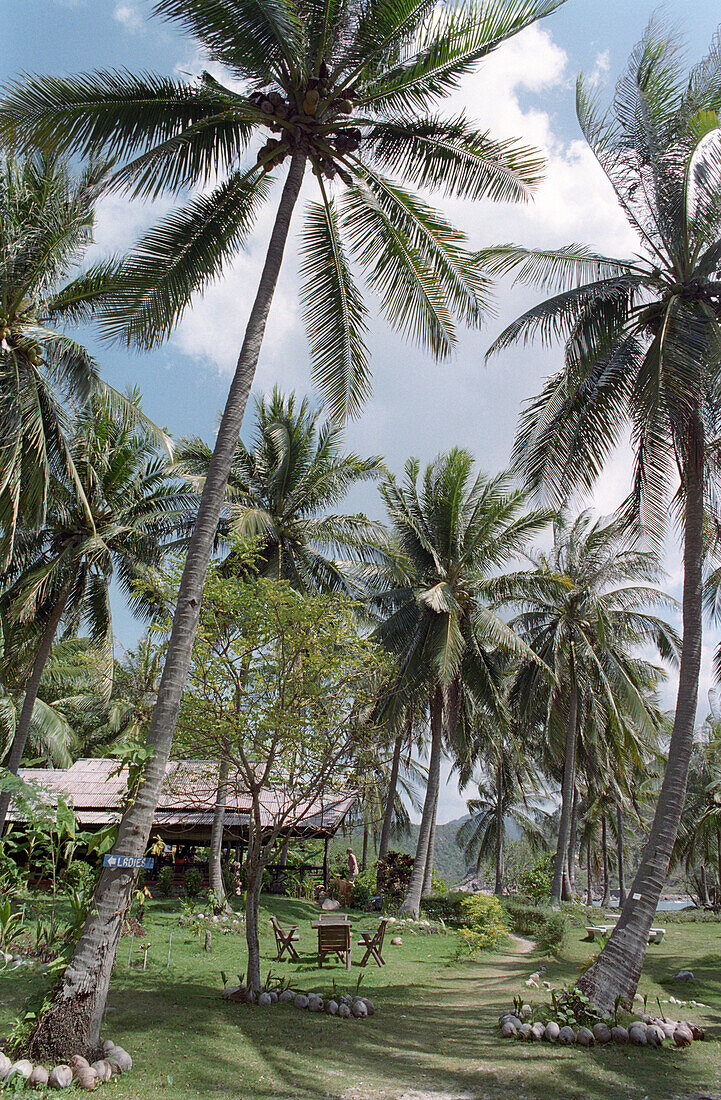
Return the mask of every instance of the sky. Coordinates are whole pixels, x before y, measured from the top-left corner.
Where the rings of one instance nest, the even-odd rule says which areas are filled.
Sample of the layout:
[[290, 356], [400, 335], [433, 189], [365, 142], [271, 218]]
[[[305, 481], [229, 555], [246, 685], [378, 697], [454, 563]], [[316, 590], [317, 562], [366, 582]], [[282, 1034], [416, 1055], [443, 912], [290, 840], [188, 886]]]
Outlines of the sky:
[[[661, 7], [650, 0], [569, 0], [554, 15], [519, 34], [468, 75], [446, 103], [449, 112], [462, 107], [495, 137], [514, 137], [543, 150], [547, 163], [545, 179], [532, 202], [521, 206], [436, 199], [444, 214], [465, 231], [473, 248], [510, 241], [539, 247], [582, 242], [610, 255], [630, 256], [636, 243], [603, 175], [579, 132], [574, 105], [575, 78], [581, 70], [602, 95], [610, 94], [630, 52], [654, 12], [680, 30], [691, 65], [704, 54], [721, 18], [718, 0], [671, 0]], [[399, 472], [411, 454], [424, 462], [453, 446], [467, 447], [489, 474], [507, 466], [521, 404], [538, 391], [544, 377], [558, 365], [560, 349], [519, 348], [485, 362], [485, 352], [496, 334], [539, 296], [504, 284], [496, 288], [495, 313], [482, 330], [462, 333], [455, 355], [439, 364], [387, 328], [375, 315], [370, 338], [374, 391], [360, 419], [347, 426], [347, 448], [385, 457], [389, 469]], [[98, 357], [107, 380], [116, 387], [140, 386], [146, 412], [175, 436], [198, 434], [212, 441], [244, 330], [271, 223], [272, 207], [267, 207], [243, 256], [194, 304], [164, 347], [139, 355], [102, 343], [91, 329], [82, 337]], [[127, 68], [192, 77], [207, 66], [197, 44], [152, 16], [152, 3], [145, 0], [4, 0], [4, 27], [12, 29], [0, 54], [0, 84], [30, 72], [61, 75], [102, 68]], [[274, 301], [256, 379], [256, 393], [268, 392], [277, 383], [285, 390], [314, 394], [297, 292], [297, 248], [291, 239]], [[165, 197], [149, 205], [116, 195], [100, 201], [92, 256], [121, 252], [143, 230], [172, 206]], [[609, 463], [588, 503], [601, 514], [609, 514], [627, 493], [631, 474], [629, 452], [622, 447]], [[451, 820], [465, 812], [465, 798], [445, 769], [438, 821]], [[117, 596], [115, 600], [115, 629], [121, 645], [132, 646], [141, 630]], [[698, 718], [705, 717], [715, 635], [706, 632]], [[679, 598], [681, 575], [679, 549], [671, 536], [668, 544], [666, 589]], [[381, 518], [376, 491], [366, 489], [348, 500], [348, 510], [362, 509]], [[664, 704], [672, 706], [676, 684], [671, 676], [664, 690]], [[313, 194], [309, 183], [300, 199]]]

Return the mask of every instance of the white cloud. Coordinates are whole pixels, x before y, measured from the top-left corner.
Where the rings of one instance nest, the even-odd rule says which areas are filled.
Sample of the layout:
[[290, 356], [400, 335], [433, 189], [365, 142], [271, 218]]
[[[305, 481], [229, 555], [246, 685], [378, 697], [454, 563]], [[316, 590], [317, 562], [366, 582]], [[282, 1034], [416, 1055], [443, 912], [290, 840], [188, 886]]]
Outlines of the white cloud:
[[144, 31], [145, 27], [145, 21], [141, 13], [136, 4], [132, 3], [117, 3], [113, 13], [113, 18], [119, 23], [128, 31], [132, 33], [136, 33]]
[[608, 49], [598, 53], [595, 59], [593, 68], [586, 78], [588, 84], [595, 87], [603, 86], [607, 83], [610, 69], [610, 54]]

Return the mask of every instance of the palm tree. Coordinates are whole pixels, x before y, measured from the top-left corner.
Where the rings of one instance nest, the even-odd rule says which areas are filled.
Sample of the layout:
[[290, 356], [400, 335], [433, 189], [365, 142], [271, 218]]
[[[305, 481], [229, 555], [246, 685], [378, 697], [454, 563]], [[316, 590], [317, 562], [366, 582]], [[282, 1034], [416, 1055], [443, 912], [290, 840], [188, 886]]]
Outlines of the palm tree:
[[470, 819], [461, 825], [456, 835], [457, 843], [464, 848], [466, 858], [480, 868], [481, 863], [492, 855], [495, 863], [495, 893], [500, 897], [504, 890], [506, 819], [510, 816], [532, 848], [545, 846], [545, 837], [539, 822], [545, 815], [537, 796], [543, 789], [538, 768], [538, 746], [542, 739], [543, 726], [519, 700], [513, 688], [519, 669], [518, 662], [506, 661], [500, 663], [500, 690], [503, 706], [475, 705], [468, 721], [458, 731], [454, 748], [460, 789], [464, 789], [480, 769], [483, 777], [478, 785], [478, 797], [467, 802]]
[[[27, 657], [35, 639], [33, 630], [25, 625], [10, 623], [0, 613], [0, 767], [11, 748], [17, 731], [18, 716], [22, 700], [22, 686], [24, 679], [24, 667]], [[73, 740], [73, 731], [64, 715], [51, 704], [38, 698], [33, 708], [28, 729], [28, 742], [34, 756], [50, 762], [51, 766], [66, 767], [72, 762], [70, 751]]]
[[721, 286], [717, 280], [721, 247], [721, 204], [717, 201], [721, 171], [721, 131], [717, 120], [721, 104], [721, 42], [716, 38], [707, 57], [687, 74], [678, 40], [653, 22], [632, 54], [608, 113], [600, 110], [579, 78], [576, 106], [581, 128], [639, 239], [640, 254], [632, 260], [611, 259], [576, 245], [549, 251], [530, 251], [506, 245], [485, 255], [488, 270], [510, 272], [557, 293], [513, 322], [495, 343], [495, 349], [538, 335], [543, 341], [566, 340], [566, 363], [526, 410], [517, 440], [515, 456], [530, 486], [559, 500], [576, 489], [590, 489], [606, 458], [628, 426], [636, 456], [634, 483], [623, 514], [658, 542], [665, 528], [669, 497], [680, 484], [684, 552], [683, 639], [676, 710], [666, 771], [649, 837], [629, 898], [613, 933], [597, 961], [581, 979], [582, 988], [600, 1008], [610, 1009], [618, 996], [630, 1001], [636, 989], [659, 896], [665, 881], [683, 806], [693, 735], [701, 655], [703, 531], [709, 465], [716, 461], [717, 385], [721, 345]]
[[[449, 120], [429, 110], [476, 64], [509, 37], [559, 7], [562, 0], [498, 0], [486, 6], [474, 0], [462, 8], [433, 9], [423, 0], [370, 0], [362, 5], [314, 0], [157, 0], [154, 11], [188, 30], [229, 73], [234, 89], [207, 75], [191, 85], [165, 77], [109, 72], [72, 78], [32, 78], [12, 87], [0, 106], [0, 136], [16, 144], [30, 140], [90, 156], [110, 153], [126, 161], [114, 181], [137, 196], [220, 182], [150, 230], [129, 257], [123, 284], [108, 318], [109, 330], [147, 347], [165, 338], [198, 290], [218, 275], [246, 240], [257, 211], [271, 190], [273, 168], [290, 159], [265, 261], [220, 427], [184, 572], [161, 687], [149, 737], [154, 752], [133, 805], [118, 833], [117, 854], [141, 854], [149, 835], [192, 653], [203, 587], [234, 454], [294, 210], [307, 169], [315, 173], [321, 201], [311, 204], [302, 243], [303, 300], [311, 330], [310, 348], [317, 379], [334, 413], [356, 413], [370, 386], [365, 341], [367, 310], [351, 274], [351, 260], [360, 267], [391, 323], [442, 357], [455, 341], [454, 315], [475, 324], [481, 317], [485, 284], [468, 260], [461, 235], [423, 201], [384, 174], [388, 167], [422, 186], [469, 198], [524, 199], [540, 174], [539, 156], [510, 142], [493, 142], [461, 114]], [[36, 1032], [35, 1049], [50, 1041], [53, 1020], [64, 1014], [81, 1045], [96, 1046], [123, 913], [135, 876], [114, 870], [103, 876], [96, 905], [54, 1003]], [[243, 159], [254, 136], [270, 132], [253, 165]]]
[[[108, 698], [112, 684], [113, 643], [109, 588], [113, 576], [137, 607], [136, 585], [143, 567], [153, 567], [161, 561], [167, 544], [186, 517], [189, 496], [169, 475], [168, 458], [159, 456], [153, 439], [118, 413], [105, 397], [94, 397], [78, 416], [69, 444], [69, 452], [83, 492], [79, 497], [74, 479], [54, 480], [45, 522], [39, 530], [16, 533], [17, 578], [6, 594], [7, 605], [20, 623], [42, 618], [42, 626], [32, 658], [32, 668], [24, 688], [24, 699], [6, 768], [15, 775], [22, 759], [41, 680], [59, 626], [64, 623], [66, 634], [73, 634], [85, 619], [94, 644], [105, 654]], [[0, 834], [4, 825], [10, 796], [0, 794]]]
[[[276, 386], [271, 396], [255, 402], [255, 427], [249, 447], [240, 440], [234, 454], [226, 492], [226, 505], [220, 535], [255, 541], [260, 574], [287, 581], [298, 591], [339, 592], [357, 597], [362, 591], [363, 563], [369, 566], [388, 552], [385, 528], [361, 515], [334, 514], [333, 509], [354, 486], [379, 477], [385, 471], [381, 457], [365, 458], [341, 451], [343, 428], [330, 422], [319, 426], [321, 410], [312, 411], [307, 398], [297, 403], [294, 394], [284, 396]], [[174, 469], [200, 491], [208, 474], [212, 452], [202, 440], [195, 438], [178, 443]], [[232, 569], [232, 551], [227, 564]]]
[[414, 459], [407, 461], [402, 485], [390, 476], [381, 490], [399, 549], [407, 561], [405, 581], [375, 595], [373, 602], [382, 620], [374, 634], [400, 662], [396, 693], [429, 712], [431, 737], [428, 779], [415, 863], [403, 909], [418, 915], [439, 788], [443, 737], [453, 743], [461, 711], [472, 705], [501, 705], [497, 653], [499, 647], [514, 653], [527, 652], [519, 639], [491, 608], [500, 587], [496, 572], [521, 552], [550, 519], [546, 511], [524, 512], [524, 494], [512, 489], [507, 474], [473, 476], [474, 459], [467, 452], [457, 449], [439, 457], [428, 466], [419, 489], [420, 464]]
[[[254, 433], [249, 447], [238, 441], [226, 489], [226, 507], [220, 530], [221, 536], [256, 541], [257, 567], [262, 574], [288, 581], [297, 591], [340, 592], [357, 597], [361, 591], [366, 566], [387, 557], [385, 530], [362, 515], [340, 515], [330, 512], [355, 485], [378, 477], [383, 470], [382, 459], [341, 453], [342, 427], [330, 422], [319, 426], [321, 410], [312, 411], [306, 398], [297, 404], [294, 394], [284, 396], [277, 386], [270, 397], [256, 400]], [[226, 898], [221, 869], [222, 835], [228, 784], [228, 763], [219, 762], [218, 789], [210, 847], [210, 885], [219, 901]], [[207, 477], [213, 453], [198, 437], [179, 442], [174, 469], [200, 491]], [[235, 557], [232, 550], [225, 562], [232, 570]]]
[[116, 268], [113, 262], [95, 265], [72, 277], [91, 240], [95, 202], [107, 176], [107, 168], [98, 163], [75, 178], [62, 161], [33, 152], [20, 160], [6, 152], [0, 156], [0, 563], [7, 563], [19, 521], [29, 528], [43, 523], [52, 469], [62, 469], [74, 477], [66, 437], [68, 428], [67, 399], [82, 402], [99, 389], [111, 392], [99, 382], [97, 365], [87, 351], [58, 327], [85, 321], [112, 284]]
[[647, 688], [656, 671], [633, 653], [643, 643], [655, 644], [664, 659], [673, 660], [676, 652], [676, 635], [667, 623], [644, 609], [672, 601], [649, 583], [658, 579], [660, 572], [655, 555], [625, 546], [625, 526], [618, 521], [605, 523], [584, 511], [572, 522], [564, 513], [556, 519], [552, 551], [535, 559], [540, 581], [527, 598], [517, 598], [520, 611], [511, 624], [555, 676], [550, 692], [537, 664], [529, 662], [520, 672], [514, 689], [520, 699], [545, 706], [547, 735], [551, 752], [561, 764], [561, 812], [551, 894], [552, 904], [560, 904], [568, 862], [580, 746], [587, 753], [589, 744], [595, 746], [597, 767], [599, 747], [607, 754], [617, 742], [619, 753], [638, 754], [632, 726], [625, 719], [630, 713], [639, 737], [653, 737], [656, 729], [656, 710], [648, 704]]
[[488, 769], [487, 776], [478, 785], [478, 797], [467, 801], [469, 818], [461, 824], [456, 834], [456, 842], [463, 851], [466, 861], [475, 864], [478, 873], [483, 862], [493, 859], [495, 870], [494, 894], [503, 896], [505, 869], [504, 856], [507, 819], [511, 820], [532, 850], [545, 847], [544, 834], [538, 819], [544, 812], [535, 794], [539, 788], [535, 777], [529, 775], [532, 785], [523, 785], [523, 778], [507, 756], [493, 761], [494, 766]]

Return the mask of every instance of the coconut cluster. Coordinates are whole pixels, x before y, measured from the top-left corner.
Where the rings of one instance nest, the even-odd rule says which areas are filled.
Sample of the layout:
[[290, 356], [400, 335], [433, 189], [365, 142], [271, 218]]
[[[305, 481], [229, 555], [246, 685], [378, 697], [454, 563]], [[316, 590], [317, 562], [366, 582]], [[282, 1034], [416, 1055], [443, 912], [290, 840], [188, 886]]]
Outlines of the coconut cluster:
[[269, 138], [258, 152], [257, 161], [267, 172], [278, 166], [291, 154], [295, 143], [294, 136], [301, 132], [315, 173], [331, 180], [337, 176], [348, 185], [353, 181], [350, 173], [336, 162], [336, 157], [342, 157], [359, 149], [362, 137], [360, 129], [344, 124], [340, 119], [351, 114], [359, 96], [353, 89], [342, 89], [334, 93], [328, 82], [329, 72], [326, 64], [321, 64], [318, 76], [311, 77], [296, 98], [285, 95], [278, 90], [253, 92], [249, 97], [266, 118], [266, 125], [271, 131], [281, 134], [280, 138]]
[[275, 990], [264, 990], [258, 993], [242, 985], [226, 988], [222, 995], [223, 999], [246, 1004], [256, 1004], [260, 1007], [267, 1007], [278, 1004], [290, 1004], [295, 1008], [312, 1012], [321, 1012], [344, 1019], [353, 1018], [367, 1018], [375, 1013], [374, 1003], [369, 998], [344, 994], [326, 998], [315, 992], [306, 993], [285, 989], [279, 993]]
[[49, 1070], [41, 1065], [34, 1065], [28, 1058], [12, 1062], [4, 1053], [0, 1052], [0, 1085], [17, 1085], [19, 1081], [25, 1081], [27, 1087], [38, 1089], [65, 1089], [74, 1085], [84, 1091], [94, 1091], [100, 1084], [110, 1081], [113, 1076], [129, 1072], [133, 1065], [131, 1055], [121, 1047], [107, 1039], [102, 1044], [104, 1057], [92, 1063], [80, 1055], [73, 1055], [66, 1064], [58, 1064]]
[[531, 1022], [531, 1006], [523, 1005], [520, 1017], [513, 1012], [504, 1013], [499, 1019], [500, 1036], [530, 1042], [542, 1040], [563, 1045], [575, 1044], [586, 1048], [613, 1043], [624, 1045], [629, 1043], [640, 1046], [661, 1047], [667, 1040], [680, 1048], [688, 1047], [694, 1040], [704, 1040], [704, 1032], [702, 1028], [688, 1021], [679, 1021], [645, 1015], [633, 1021], [626, 1027], [618, 1025], [612, 1026], [600, 1020], [591, 1028], [582, 1026], [575, 1029], [568, 1025], [562, 1026], [554, 1020]]

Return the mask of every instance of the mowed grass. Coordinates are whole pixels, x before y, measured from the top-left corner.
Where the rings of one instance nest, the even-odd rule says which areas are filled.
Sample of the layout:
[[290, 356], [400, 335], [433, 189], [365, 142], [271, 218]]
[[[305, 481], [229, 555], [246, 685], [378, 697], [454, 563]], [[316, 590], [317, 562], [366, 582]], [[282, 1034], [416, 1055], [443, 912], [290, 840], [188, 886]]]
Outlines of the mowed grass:
[[[103, 1034], [126, 1046], [136, 1062], [133, 1072], [105, 1087], [111, 1096], [147, 1100], [180, 1100], [200, 1096], [231, 1100], [273, 1097], [359, 1100], [522, 1097], [555, 1100], [561, 1098], [696, 1097], [721, 1090], [721, 924], [669, 924], [666, 943], [650, 948], [641, 987], [653, 1009], [656, 997], [692, 998], [711, 1007], [676, 1010], [706, 1025], [708, 1040], [685, 1049], [596, 1048], [590, 1051], [499, 1040], [496, 1019], [518, 992], [540, 1002], [542, 992], [527, 989], [523, 981], [543, 963], [549, 967], [544, 977], [558, 985], [574, 980], [596, 946], [582, 941], [583, 928], [574, 926], [562, 960], [545, 960], [536, 953], [523, 955], [512, 942], [507, 952], [460, 963], [452, 962], [456, 935], [404, 936], [401, 948], [385, 944], [386, 967], [359, 967], [360, 948], [354, 945], [354, 963], [350, 974], [338, 963], [316, 969], [316, 934], [309, 925], [318, 910], [306, 901], [263, 898], [264, 916], [274, 911], [282, 923], [299, 925], [301, 963], [277, 962], [269, 924], [262, 924], [263, 977], [269, 970], [301, 988], [327, 993], [334, 978], [339, 992], [353, 992], [361, 974], [361, 991], [375, 1000], [376, 1012], [371, 1019], [346, 1021], [281, 1005], [266, 1009], [221, 1001], [221, 969], [234, 985], [246, 959], [244, 935], [214, 935], [211, 953], [204, 952], [202, 940], [180, 926], [178, 901], [151, 901], [145, 919], [150, 945], [147, 971], [127, 966], [129, 938], [122, 939]], [[0, 974], [0, 1036], [39, 979], [25, 968]], [[686, 986], [668, 980], [681, 967], [691, 967], [697, 979]], [[378, 918], [353, 914], [355, 930], [375, 928]], [[166, 967], [170, 932], [173, 936], [171, 967]]]

